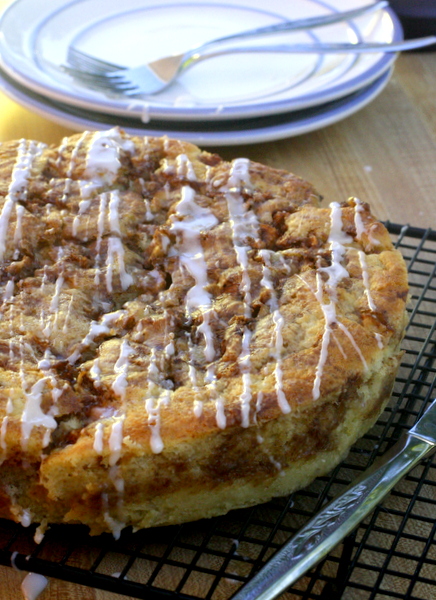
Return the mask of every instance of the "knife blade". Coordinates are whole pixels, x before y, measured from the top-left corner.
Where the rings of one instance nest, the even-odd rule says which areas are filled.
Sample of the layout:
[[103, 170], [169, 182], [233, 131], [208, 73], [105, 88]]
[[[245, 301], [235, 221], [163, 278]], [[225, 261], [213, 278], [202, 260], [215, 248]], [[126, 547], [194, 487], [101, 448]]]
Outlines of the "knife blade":
[[360, 476], [340, 495], [329, 503], [319, 512], [280, 549], [253, 578], [233, 595], [231, 600], [272, 600], [278, 596], [324, 557], [370, 513], [399, 481], [417, 464], [436, 450], [436, 398], [420, 419], [408, 432], [403, 434], [391, 448]]

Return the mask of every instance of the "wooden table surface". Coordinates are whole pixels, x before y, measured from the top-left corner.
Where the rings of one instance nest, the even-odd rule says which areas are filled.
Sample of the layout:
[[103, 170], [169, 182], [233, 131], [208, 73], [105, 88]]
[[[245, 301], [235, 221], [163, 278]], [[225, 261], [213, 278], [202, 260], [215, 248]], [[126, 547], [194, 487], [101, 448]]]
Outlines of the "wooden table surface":
[[[356, 196], [372, 205], [373, 211], [379, 218], [422, 227], [436, 227], [436, 53], [405, 53], [397, 60], [393, 76], [384, 91], [369, 105], [354, 115], [336, 124], [308, 134], [273, 142], [250, 145], [208, 148], [228, 159], [243, 156], [279, 168], [290, 170], [314, 183], [327, 202], [344, 200], [351, 196]], [[0, 92], [0, 141], [25, 137], [56, 144], [71, 131], [38, 116], [16, 104]], [[38, 600], [120, 600], [127, 597], [52, 580]], [[2, 600], [23, 600], [20, 586], [23, 574], [7, 567], [0, 567], [0, 596]]]

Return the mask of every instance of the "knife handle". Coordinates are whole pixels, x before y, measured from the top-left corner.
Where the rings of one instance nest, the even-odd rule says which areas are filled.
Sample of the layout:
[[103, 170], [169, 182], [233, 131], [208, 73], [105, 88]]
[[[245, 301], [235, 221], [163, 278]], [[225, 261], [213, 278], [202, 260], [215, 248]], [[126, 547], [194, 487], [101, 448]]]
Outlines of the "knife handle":
[[405, 476], [419, 461], [436, 450], [436, 446], [427, 440], [408, 434], [401, 437], [397, 443], [369, 468], [342, 494], [329, 503], [318, 513], [284, 545], [253, 578], [233, 596], [231, 600], [272, 600], [282, 593], [293, 583], [317, 563], [347, 535], [375, 508], [401, 478]]

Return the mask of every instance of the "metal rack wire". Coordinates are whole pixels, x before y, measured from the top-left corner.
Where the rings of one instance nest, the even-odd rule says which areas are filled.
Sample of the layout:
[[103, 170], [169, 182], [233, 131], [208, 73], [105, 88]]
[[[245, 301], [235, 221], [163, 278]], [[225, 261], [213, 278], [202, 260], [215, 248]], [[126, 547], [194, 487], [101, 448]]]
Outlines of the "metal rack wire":
[[[327, 477], [320, 478], [304, 490], [261, 506], [233, 512], [223, 517], [181, 526], [139, 531], [134, 534], [125, 532], [117, 542], [107, 535], [91, 538], [83, 527], [52, 527], [38, 546], [33, 540], [34, 531], [0, 519], [0, 563], [44, 575], [137, 598], [195, 600], [228, 600], [268, 559], [290, 537], [329, 499], [338, 493], [415, 422], [435, 395], [436, 347], [436, 231], [388, 223], [388, 229], [408, 263], [411, 291], [410, 322], [404, 342], [405, 355], [396, 383], [391, 403], [373, 429], [353, 447], [347, 459]], [[428, 600], [436, 596], [436, 458], [422, 463], [398, 484], [382, 505], [369, 517], [324, 560], [283, 595], [283, 600], [389, 600]]]

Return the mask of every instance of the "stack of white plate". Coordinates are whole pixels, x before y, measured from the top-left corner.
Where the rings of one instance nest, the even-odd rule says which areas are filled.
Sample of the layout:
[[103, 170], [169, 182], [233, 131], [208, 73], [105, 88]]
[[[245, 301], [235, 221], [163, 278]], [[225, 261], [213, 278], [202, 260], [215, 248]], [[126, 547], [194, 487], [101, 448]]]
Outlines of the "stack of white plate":
[[[173, 0], [163, 3], [147, 0], [17, 0], [5, 12], [0, 21], [0, 87], [17, 102], [48, 118], [73, 129], [100, 129], [117, 125], [130, 133], [144, 135], [168, 135], [203, 145], [227, 145], [259, 142], [299, 135], [333, 123], [359, 110], [379, 94], [390, 78], [396, 54], [392, 53], [348, 54], [273, 54], [266, 52], [224, 55], [206, 60], [185, 71], [176, 82], [160, 93], [141, 97], [109, 97], [80, 85], [62, 70], [70, 46], [111, 62], [131, 67], [174, 53], [181, 52], [212, 39], [244, 30], [294, 19], [348, 10], [364, 5], [365, 0], [234, 0]], [[276, 34], [275, 43], [358, 42], [390, 42], [402, 39], [402, 29], [393, 12], [387, 9], [344, 22], [303, 32]]]

